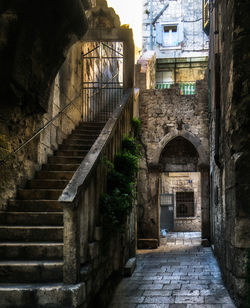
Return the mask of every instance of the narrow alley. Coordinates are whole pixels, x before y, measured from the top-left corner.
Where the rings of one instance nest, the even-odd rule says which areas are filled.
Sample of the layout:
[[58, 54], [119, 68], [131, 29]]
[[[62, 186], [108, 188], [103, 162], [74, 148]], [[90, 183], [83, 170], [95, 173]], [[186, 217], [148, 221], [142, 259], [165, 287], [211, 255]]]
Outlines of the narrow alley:
[[117, 288], [111, 304], [108, 308], [203, 308], [234, 308], [235, 306], [223, 284], [220, 271], [216, 260], [213, 255], [211, 248], [201, 246], [200, 232], [171, 232], [164, 238], [162, 238], [161, 245], [158, 249], [150, 250], [139, 250], [137, 257], [137, 267], [132, 277], [123, 279]]
[[250, 0], [35, 0], [0, 0], [0, 263], [0, 308], [250, 308], [250, 78]]

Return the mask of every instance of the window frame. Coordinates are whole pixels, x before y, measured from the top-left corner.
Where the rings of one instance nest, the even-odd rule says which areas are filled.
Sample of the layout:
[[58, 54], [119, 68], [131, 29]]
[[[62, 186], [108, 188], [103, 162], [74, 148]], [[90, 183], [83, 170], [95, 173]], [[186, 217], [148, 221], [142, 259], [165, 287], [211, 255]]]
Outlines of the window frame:
[[[196, 210], [195, 195], [194, 191], [177, 191], [175, 194], [176, 207], [175, 208], [175, 215], [176, 219], [195, 219], [196, 217]], [[193, 210], [192, 208], [193, 214], [192, 216], [179, 216], [178, 213], [178, 206], [182, 205], [183, 204], [187, 204], [187, 206], [190, 203], [192, 202]], [[186, 201], [178, 200], [177, 194], [188, 194], [192, 193], [192, 199], [191, 201], [187, 200]], [[187, 199], [189, 198], [185, 198], [183, 199]]]
[[[184, 35], [183, 22], [181, 21], [173, 21], [169, 22], [161, 22], [156, 24], [156, 44], [157, 42], [160, 46], [160, 50], [173, 49], [171, 50], [177, 49], [181, 49], [181, 43], [184, 39]], [[175, 45], [169, 45], [165, 44], [164, 39], [164, 27], [176, 27], [177, 29], [176, 33], [177, 37], [177, 44]]]

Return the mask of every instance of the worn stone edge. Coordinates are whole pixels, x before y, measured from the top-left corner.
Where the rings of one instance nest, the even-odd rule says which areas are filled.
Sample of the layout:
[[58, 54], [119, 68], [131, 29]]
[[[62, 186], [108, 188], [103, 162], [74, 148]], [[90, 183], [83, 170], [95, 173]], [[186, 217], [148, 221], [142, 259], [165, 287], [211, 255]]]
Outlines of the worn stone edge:
[[68, 203], [72, 203], [75, 199], [78, 193], [79, 188], [85, 183], [90, 175], [93, 168], [98, 161], [102, 152], [110, 137], [115, 127], [115, 125], [120, 115], [124, 109], [128, 100], [132, 93], [132, 89], [128, 89], [123, 96], [121, 103], [116, 109], [112, 117], [108, 120], [96, 141], [95, 141], [90, 150], [86, 156], [83, 160], [70, 181], [63, 191], [61, 195], [58, 200], [66, 205]]

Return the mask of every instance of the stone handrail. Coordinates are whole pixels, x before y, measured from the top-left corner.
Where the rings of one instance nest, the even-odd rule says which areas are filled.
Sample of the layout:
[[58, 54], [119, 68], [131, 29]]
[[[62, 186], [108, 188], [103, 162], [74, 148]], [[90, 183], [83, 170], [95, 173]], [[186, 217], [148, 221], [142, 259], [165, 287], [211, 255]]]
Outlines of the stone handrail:
[[133, 114], [133, 92], [130, 88], [125, 93], [119, 105], [104, 127], [101, 133], [82, 162], [69, 183], [64, 190], [58, 201], [63, 205], [64, 217], [64, 255], [63, 278], [64, 283], [78, 283], [80, 280], [80, 265], [90, 261], [93, 244], [98, 238], [97, 232], [101, 222], [101, 218], [99, 212], [99, 202], [100, 194], [105, 191], [106, 175], [106, 168], [102, 161], [104, 157], [112, 161], [115, 154], [120, 148], [123, 136], [130, 134]]

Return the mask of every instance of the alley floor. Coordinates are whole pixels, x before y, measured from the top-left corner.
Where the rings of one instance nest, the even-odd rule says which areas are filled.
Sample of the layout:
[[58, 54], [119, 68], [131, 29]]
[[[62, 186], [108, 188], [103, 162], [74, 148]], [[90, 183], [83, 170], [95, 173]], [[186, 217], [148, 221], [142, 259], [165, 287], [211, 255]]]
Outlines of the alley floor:
[[158, 249], [152, 250], [137, 250], [137, 265], [132, 277], [123, 279], [118, 286], [115, 293], [109, 308], [206, 308], [236, 308], [223, 284], [219, 267], [210, 247], [205, 247], [201, 246], [200, 233], [193, 232], [191, 233], [169, 233], [161, 239], [161, 245]]

